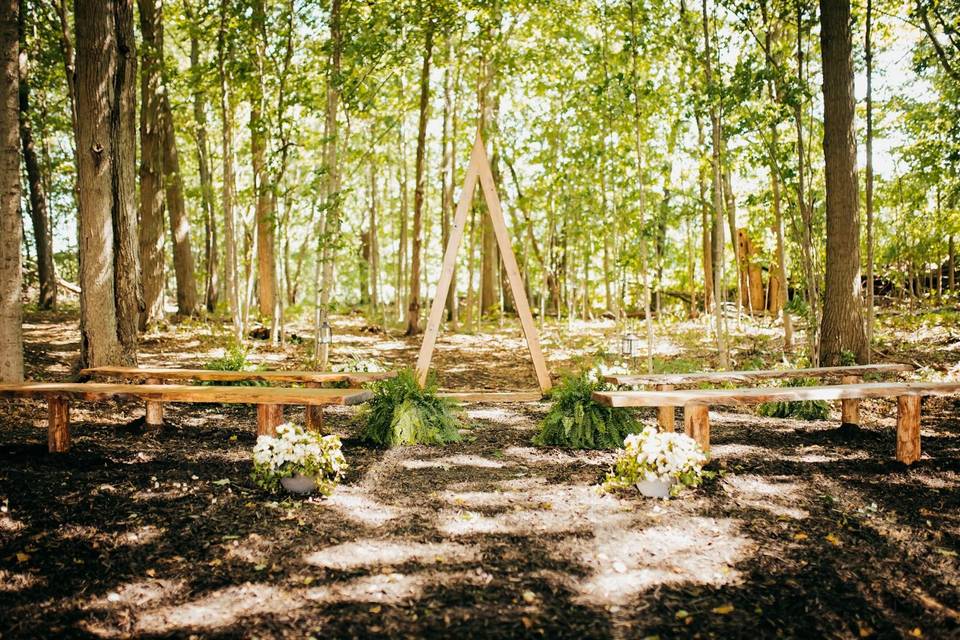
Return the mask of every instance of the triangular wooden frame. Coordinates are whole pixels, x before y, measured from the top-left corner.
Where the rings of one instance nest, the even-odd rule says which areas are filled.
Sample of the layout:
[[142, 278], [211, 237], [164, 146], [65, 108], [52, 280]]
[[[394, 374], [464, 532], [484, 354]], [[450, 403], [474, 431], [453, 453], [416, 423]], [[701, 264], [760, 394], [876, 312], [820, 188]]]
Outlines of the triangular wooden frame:
[[445, 303], [451, 283], [457, 255], [465, 229], [467, 215], [479, 180], [485, 199], [524, 335], [533, 364], [541, 392], [546, 393], [552, 386], [551, 378], [545, 362], [523, 283], [509, 237], [489, 161], [479, 129], [471, 154], [444, 257], [439, 283], [432, 304], [416, 367], [417, 377], [422, 387], [425, 383], [442, 320]]

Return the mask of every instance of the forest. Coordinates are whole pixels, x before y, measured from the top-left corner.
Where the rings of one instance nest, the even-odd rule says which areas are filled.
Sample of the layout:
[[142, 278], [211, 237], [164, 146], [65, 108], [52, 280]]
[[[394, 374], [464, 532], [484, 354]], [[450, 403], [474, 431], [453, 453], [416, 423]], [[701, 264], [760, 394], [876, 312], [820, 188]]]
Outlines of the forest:
[[[960, 296], [960, 3], [934, 0], [0, 0], [0, 487], [0, 606], [14, 614], [0, 624], [0, 637], [307, 637], [431, 637], [948, 637], [960, 628], [960, 403]], [[670, 498], [651, 502], [636, 495], [655, 475]], [[304, 498], [286, 482], [303, 476], [313, 496]], [[643, 466], [654, 446], [666, 457]]]

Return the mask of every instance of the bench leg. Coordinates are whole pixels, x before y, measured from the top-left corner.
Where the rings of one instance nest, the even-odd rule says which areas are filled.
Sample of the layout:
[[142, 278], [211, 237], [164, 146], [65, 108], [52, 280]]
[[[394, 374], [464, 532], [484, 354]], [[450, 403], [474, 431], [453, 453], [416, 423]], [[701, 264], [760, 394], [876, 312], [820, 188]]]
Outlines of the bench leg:
[[[658, 424], [661, 431], [671, 432], [675, 431], [675, 408], [671, 406], [664, 407], [658, 407]], [[657, 391], [670, 391], [675, 388], [671, 385], [658, 385], [655, 387]]]
[[[306, 422], [306, 429], [318, 433], [322, 433], [323, 427], [323, 407], [307, 405], [305, 408]], [[304, 386], [308, 388], [319, 388], [323, 385], [319, 383], [308, 383]]]
[[52, 397], [48, 399], [48, 450], [52, 453], [58, 453], [67, 452], [70, 447], [69, 418], [69, 402], [66, 398]]
[[896, 455], [897, 460], [909, 465], [920, 459], [920, 396], [898, 396], [898, 409]]
[[[860, 399], [841, 399], [841, 422], [844, 424], [849, 424], [860, 425], [860, 416], [859, 411], [860, 403]], [[840, 379], [842, 384], [858, 384], [863, 380], [857, 376], [844, 376]]]
[[[149, 429], [157, 429], [162, 426], [164, 418], [164, 403], [160, 401], [146, 400], [145, 426]], [[162, 384], [162, 380], [152, 379], [147, 379], [145, 384], [152, 385]]]
[[692, 438], [698, 443], [705, 453], [709, 453], [710, 441], [709, 408], [704, 405], [699, 405], [689, 404], [684, 406], [684, 414], [685, 434]]
[[276, 436], [276, 427], [283, 422], [283, 405], [273, 404], [259, 404], [257, 407], [257, 436], [265, 435]]

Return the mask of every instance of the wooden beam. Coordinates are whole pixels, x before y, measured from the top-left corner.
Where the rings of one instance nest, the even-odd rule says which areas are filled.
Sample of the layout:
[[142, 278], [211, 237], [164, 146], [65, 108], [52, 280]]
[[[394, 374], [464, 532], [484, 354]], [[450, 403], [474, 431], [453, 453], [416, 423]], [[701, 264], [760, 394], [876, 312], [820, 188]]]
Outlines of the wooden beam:
[[480, 391], [478, 392], [439, 392], [437, 395], [444, 398], [456, 400], [462, 402], [481, 402], [498, 403], [523, 402], [534, 402], [543, 400], [543, 395], [540, 391], [522, 392], [524, 391], [512, 392], [490, 392]]
[[69, 400], [61, 396], [50, 396], [48, 400], [48, 450], [52, 453], [58, 453], [67, 452], [71, 446], [69, 427]]
[[145, 380], [149, 381], [184, 380], [210, 382], [254, 382], [277, 383], [322, 383], [347, 382], [353, 386], [359, 386], [363, 384], [396, 376], [396, 371], [380, 372], [344, 372], [288, 371], [217, 371], [202, 369], [179, 369], [136, 367], [121, 367], [105, 366], [81, 370], [79, 375], [80, 379], [99, 378], [115, 378], [125, 380]]
[[710, 446], [710, 435], [709, 410], [706, 405], [696, 404], [688, 404], [684, 406], [684, 419], [685, 433], [699, 444], [705, 453], [709, 454]]
[[[860, 400], [853, 398], [841, 399], [841, 423], [859, 425], [860, 423], [860, 413], [859, 415]], [[861, 378], [858, 376], [850, 375], [841, 377], [841, 383], [845, 385], [857, 384], [861, 382]]]
[[[145, 414], [145, 424], [148, 429], [157, 429], [163, 426], [164, 414], [164, 405], [162, 401], [147, 400], [145, 404], [146, 411]], [[156, 385], [163, 384], [161, 380], [154, 378], [147, 378], [146, 383], [152, 385]]]
[[896, 455], [897, 460], [908, 465], [920, 459], [921, 452], [920, 443], [920, 414], [921, 398], [917, 395], [900, 395], [898, 399], [898, 409]]
[[[502, 258], [523, 332], [541, 391], [545, 393], [551, 389], [552, 383], [540, 345], [538, 332], [532, 317], [523, 281], [517, 264], [512, 245], [505, 223], [502, 209], [490, 167], [489, 162], [483, 162], [480, 167], [480, 182]], [[481, 147], [481, 150], [486, 160], [486, 151]]]
[[257, 436], [266, 435], [275, 436], [277, 426], [283, 423], [283, 405], [273, 404], [257, 404]]
[[838, 367], [823, 367], [781, 370], [729, 371], [696, 372], [677, 374], [619, 374], [606, 376], [605, 381], [619, 385], [683, 385], [705, 383], [749, 383], [763, 380], [801, 378], [831, 378], [840, 379], [844, 376], [860, 376], [879, 374], [906, 373], [914, 371], [914, 367], [908, 364], [889, 363], [885, 364], [861, 365]]
[[[306, 427], [309, 430], [318, 433], [322, 433], [323, 429], [323, 408], [320, 406], [311, 406], [309, 405], [305, 407]], [[319, 383], [307, 383], [307, 388], [315, 388], [319, 387]]]
[[449, 233], [449, 239], [445, 251], [437, 290], [433, 298], [431, 309], [417, 361], [416, 368], [417, 377], [421, 386], [425, 384], [437, 338], [439, 333], [448, 292], [451, 285], [457, 255], [464, 231], [467, 217], [478, 180], [480, 163], [484, 160], [485, 156], [482, 139], [478, 130], [464, 179], [464, 184]]
[[[662, 406], [658, 408], [658, 425], [661, 431], [671, 432], [675, 431], [675, 408], [671, 406]], [[671, 391], [674, 387], [671, 385], [656, 385], [656, 391]]]
[[747, 388], [737, 389], [677, 390], [668, 392], [648, 391], [623, 391], [593, 392], [593, 398], [604, 405], [618, 407], [644, 407], [681, 406], [693, 402], [710, 405], [731, 406], [745, 406], [769, 402], [781, 402], [819, 400], [830, 401], [851, 398], [861, 399], [895, 397], [902, 395], [945, 396], [960, 394], [960, 381], [948, 382], [872, 383], [810, 387]]

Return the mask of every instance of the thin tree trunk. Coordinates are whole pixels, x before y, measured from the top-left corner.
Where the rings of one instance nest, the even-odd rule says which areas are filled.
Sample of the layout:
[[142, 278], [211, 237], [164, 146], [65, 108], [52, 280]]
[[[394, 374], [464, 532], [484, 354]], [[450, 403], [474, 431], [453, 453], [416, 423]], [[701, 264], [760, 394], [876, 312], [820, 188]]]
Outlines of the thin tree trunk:
[[[706, 165], [701, 160], [698, 164], [698, 190], [701, 216], [701, 259], [704, 278], [704, 314], [708, 314], [711, 310], [714, 286], [713, 276], [712, 239], [712, 227], [710, 211], [710, 205], [707, 199], [707, 190]], [[698, 109], [695, 113], [697, 129], [698, 149], [702, 151], [706, 149], [706, 144], [703, 123]]]
[[824, 146], [826, 189], [826, 281], [821, 334], [820, 363], [825, 366], [840, 364], [844, 352], [852, 352], [860, 364], [866, 361], [868, 348], [864, 327], [861, 299], [858, 192], [854, 119], [855, 107], [853, 87], [852, 40], [850, 28], [850, 0], [821, 0], [821, 42], [823, 73], [824, 119]]
[[4, 0], [0, 5], [0, 383], [21, 383], [24, 378], [21, 293], [22, 271], [20, 246], [22, 235], [20, 207], [19, 104], [19, 47], [18, 20], [20, 7], [18, 0]]
[[430, 72], [433, 43], [433, 28], [429, 23], [426, 29], [423, 59], [420, 82], [420, 98], [417, 145], [415, 174], [416, 184], [414, 199], [414, 208], [410, 286], [406, 335], [418, 335], [421, 331], [419, 322], [420, 302], [420, 290], [423, 208], [425, 196], [425, 167], [426, 133], [430, 93]]
[[144, 330], [151, 324], [163, 319], [163, 293], [165, 276], [163, 191], [162, 176], [161, 101], [162, 89], [161, 72], [163, 43], [162, 11], [163, 5], [162, 0], [139, 0], [139, 17], [142, 42], [141, 53], [141, 89], [139, 133], [141, 150], [139, 169], [140, 191], [140, 205], [139, 246], [142, 274], [144, 311], [140, 316], [140, 329]]
[[[819, 310], [819, 290], [814, 262], [813, 218], [811, 208], [807, 202], [805, 178], [806, 156], [803, 134], [803, 104], [799, 99], [794, 102], [793, 112], [797, 138], [797, 200], [802, 222], [802, 231], [801, 254], [806, 283], [805, 291], [810, 317], [807, 327], [808, 346], [811, 361], [819, 361], [819, 340], [818, 336]], [[800, 86], [804, 86], [803, 65], [803, 49], [802, 6], [797, 4], [797, 81]]]
[[370, 185], [369, 229], [370, 263], [370, 289], [371, 319], [375, 318], [380, 304], [379, 279], [380, 260], [379, 249], [379, 236], [377, 226], [378, 193], [377, 168], [377, 162], [373, 160], [370, 164]]
[[268, 167], [266, 163], [266, 124], [263, 119], [264, 101], [265, 50], [266, 44], [260, 34], [265, 28], [266, 17], [263, 0], [255, 0], [253, 7], [254, 38], [253, 49], [255, 67], [251, 81], [250, 112], [249, 124], [252, 167], [254, 178], [256, 198], [256, 237], [258, 249], [258, 259], [257, 266], [260, 316], [271, 319], [275, 312], [277, 276], [275, 247], [276, 239], [272, 192]]
[[29, 205], [36, 247], [39, 288], [38, 308], [43, 309], [51, 309], [56, 306], [57, 292], [56, 273], [53, 259], [52, 236], [46, 190], [43, 183], [42, 175], [33, 137], [32, 125], [30, 119], [30, 98], [29, 94], [30, 64], [26, 43], [25, 23], [26, 19], [26, 0], [19, 0], [19, 130], [29, 190]]
[[239, 341], [242, 337], [242, 321], [237, 276], [237, 260], [235, 222], [233, 209], [234, 197], [233, 119], [234, 111], [230, 80], [227, 75], [227, 62], [232, 56], [233, 46], [227, 42], [228, 0], [220, 0], [220, 21], [218, 33], [218, 71], [220, 86], [220, 97], [222, 174], [222, 202], [225, 244], [225, 258], [224, 273], [229, 307], [235, 339]]
[[875, 316], [874, 251], [874, 207], [873, 134], [873, 110], [872, 87], [873, 58], [872, 43], [872, 0], [867, 0], [866, 7], [865, 54], [866, 70], [866, 167], [865, 190], [866, 212], [867, 276], [867, 313], [866, 336], [867, 345], [866, 358], [866, 363], [870, 363], [872, 359], [872, 350]]

